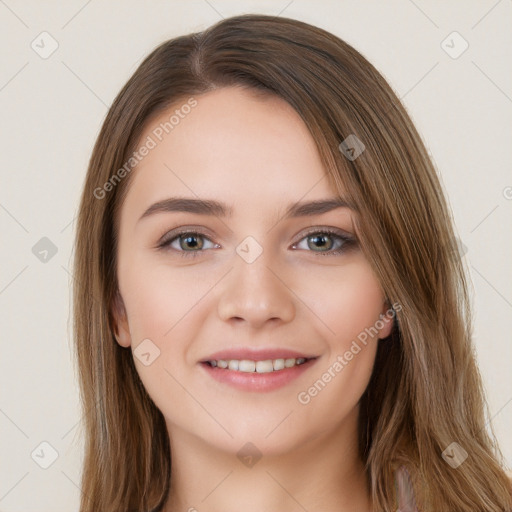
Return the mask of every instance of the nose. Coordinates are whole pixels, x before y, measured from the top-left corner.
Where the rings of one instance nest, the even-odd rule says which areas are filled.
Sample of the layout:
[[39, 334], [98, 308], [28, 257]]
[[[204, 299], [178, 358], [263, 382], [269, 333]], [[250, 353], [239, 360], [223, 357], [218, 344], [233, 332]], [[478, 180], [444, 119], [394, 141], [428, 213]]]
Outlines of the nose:
[[267, 322], [278, 323], [286, 323], [292, 321], [295, 316], [294, 293], [289, 287], [284, 276], [274, 269], [264, 251], [255, 261], [248, 263], [236, 253], [234, 257], [234, 267], [228, 274], [223, 282], [223, 286], [218, 303], [218, 315], [224, 321], [234, 323], [246, 324], [255, 329], [263, 327]]

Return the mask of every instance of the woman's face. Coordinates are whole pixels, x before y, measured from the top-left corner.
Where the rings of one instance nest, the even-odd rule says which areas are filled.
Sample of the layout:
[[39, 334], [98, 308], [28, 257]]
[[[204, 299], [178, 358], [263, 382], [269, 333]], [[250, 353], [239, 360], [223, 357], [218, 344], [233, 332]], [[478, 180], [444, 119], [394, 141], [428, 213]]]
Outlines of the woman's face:
[[[116, 303], [119, 344], [132, 349], [136, 368], [149, 395], [164, 415], [171, 437], [182, 435], [234, 453], [250, 442], [263, 454], [275, 454], [338, 436], [355, 435], [359, 400], [369, 381], [379, 338], [389, 336], [392, 321], [378, 318], [389, 310], [382, 289], [358, 245], [354, 225], [355, 212], [345, 206], [296, 209], [296, 204], [335, 199], [313, 140], [301, 118], [285, 101], [276, 97], [261, 98], [242, 88], [229, 86], [195, 97], [197, 104], [184, 101], [149, 123], [140, 141], [150, 149], [133, 171], [133, 179], [120, 213], [117, 273], [122, 303]], [[216, 203], [212, 209], [200, 204], [201, 200]]]

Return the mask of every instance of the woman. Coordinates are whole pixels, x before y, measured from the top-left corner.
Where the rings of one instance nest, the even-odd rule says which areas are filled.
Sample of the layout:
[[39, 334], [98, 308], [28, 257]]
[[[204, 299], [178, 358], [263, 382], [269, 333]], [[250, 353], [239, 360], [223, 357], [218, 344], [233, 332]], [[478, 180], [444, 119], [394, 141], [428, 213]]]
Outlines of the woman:
[[295, 20], [245, 14], [224, 20], [205, 31], [164, 42], [146, 58], [113, 102], [92, 154], [81, 201], [76, 239], [74, 309], [76, 349], [84, 411], [85, 447], [81, 511], [122, 511], [231, 510], [242, 503], [245, 510], [442, 511], [512, 511], [512, 492], [492, 432], [486, 430], [485, 401], [471, 341], [471, 317], [465, 272], [456, 248], [452, 217], [424, 145], [401, 103], [378, 71], [348, 44], [323, 30]]

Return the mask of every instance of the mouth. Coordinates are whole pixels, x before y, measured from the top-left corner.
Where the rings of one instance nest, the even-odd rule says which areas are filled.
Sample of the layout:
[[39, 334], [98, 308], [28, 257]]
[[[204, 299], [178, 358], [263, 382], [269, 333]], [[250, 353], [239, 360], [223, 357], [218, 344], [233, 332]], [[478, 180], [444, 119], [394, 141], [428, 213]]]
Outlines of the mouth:
[[229, 357], [233, 352], [217, 355], [213, 355], [204, 360], [200, 361], [200, 366], [208, 376], [216, 381], [242, 391], [265, 392], [276, 390], [287, 385], [314, 365], [319, 356], [308, 356], [291, 352], [281, 353], [281, 357], [276, 357], [275, 353], [262, 352], [258, 355], [252, 354], [252, 360], [245, 350], [245, 357], [237, 356], [240, 358]]
[[282, 358], [261, 360], [241, 359], [215, 359], [203, 361], [203, 364], [205, 364], [212, 368], [215, 368], [246, 373], [273, 373], [304, 364], [309, 361], [317, 358], [315, 357], [310, 358], [300, 357], [298, 358]]

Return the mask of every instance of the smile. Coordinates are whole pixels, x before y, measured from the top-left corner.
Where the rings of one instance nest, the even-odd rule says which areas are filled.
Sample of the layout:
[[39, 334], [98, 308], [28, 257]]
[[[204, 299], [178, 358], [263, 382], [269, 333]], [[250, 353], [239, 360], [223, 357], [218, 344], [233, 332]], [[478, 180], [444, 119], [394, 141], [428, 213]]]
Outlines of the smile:
[[217, 367], [217, 368], [248, 373], [269, 373], [278, 371], [298, 365], [304, 364], [309, 359], [303, 358], [277, 358], [279, 359], [258, 361], [244, 359], [240, 360], [233, 359], [229, 360], [220, 359], [218, 360], [210, 360], [205, 363], [214, 368]]
[[222, 384], [247, 392], [268, 392], [280, 389], [288, 385], [309, 369], [317, 361], [317, 357], [308, 358], [302, 357], [295, 358], [281, 358], [260, 360], [242, 359], [208, 359], [201, 362], [200, 366], [208, 377]]

